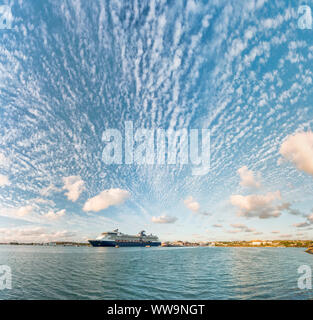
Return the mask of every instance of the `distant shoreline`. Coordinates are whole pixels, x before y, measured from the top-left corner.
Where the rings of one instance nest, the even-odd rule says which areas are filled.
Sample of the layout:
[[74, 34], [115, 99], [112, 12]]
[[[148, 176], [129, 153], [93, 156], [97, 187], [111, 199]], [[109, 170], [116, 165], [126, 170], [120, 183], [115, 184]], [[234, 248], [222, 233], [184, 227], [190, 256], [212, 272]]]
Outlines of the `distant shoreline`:
[[[204, 242], [194, 242], [174, 241], [162, 242], [161, 247], [239, 247], [262, 248], [284, 248], [289, 247], [308, 248], [313, 247], [313, 240], [264, 240], [260, 241], [226, 241]], [[33, 246], [47, 246], [52, 247], [59, 246], [82, 247], [91, 247], [90, 243], [72, 242], [68, 242], [60, 241], [43, 243], [31, 242], [27, 243], [23, 242], [17, 242], [13, 241], [15, 242], [0, 243], [0, 245], [7, 245], [18, 246], [22, 245]]]

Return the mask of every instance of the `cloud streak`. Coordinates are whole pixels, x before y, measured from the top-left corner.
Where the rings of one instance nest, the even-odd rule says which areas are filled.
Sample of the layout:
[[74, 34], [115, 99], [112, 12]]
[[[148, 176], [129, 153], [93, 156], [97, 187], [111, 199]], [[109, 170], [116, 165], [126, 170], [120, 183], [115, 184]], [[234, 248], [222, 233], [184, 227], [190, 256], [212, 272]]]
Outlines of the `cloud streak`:
[[55, 221], [59, 219], [64, 216], [65, 216], [66, 211], [67, 210], [63, 209], [61, 210], [60, 210], [56, 212], [55, 212], [52, 210], [50, 210], [46, 215], [45, 213], [44, 218], [49, 219], [47, 220]]
[[29, 227], [7, 228], [0, 228], [0, 241], [3, 242], [17, 241], [29, 243], [30, 242], [38, 242], [61, 241], [68, 241], [72, 240], [77, 236], [76, 232], [66, 230], [52, 231], [44, 227]]

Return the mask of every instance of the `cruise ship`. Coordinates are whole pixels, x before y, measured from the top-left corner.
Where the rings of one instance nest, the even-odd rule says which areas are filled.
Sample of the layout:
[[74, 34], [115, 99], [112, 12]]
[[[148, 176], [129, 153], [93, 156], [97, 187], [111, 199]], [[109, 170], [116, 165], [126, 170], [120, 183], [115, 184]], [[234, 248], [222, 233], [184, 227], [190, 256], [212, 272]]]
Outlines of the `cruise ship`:
[[145, 247], [154, 246], [160, 246], [161, 244], [157, 236], [150, 234], [151, 235], [146, 235], [145, 231], [141, 231], [136, 235], [131, 235], [120, 233], [117, 229], [111, 232], [104, 232], [98, 237], [94, 240], [88, 240], [91, 245], [95, 247], [120, 247], [141, 246]]

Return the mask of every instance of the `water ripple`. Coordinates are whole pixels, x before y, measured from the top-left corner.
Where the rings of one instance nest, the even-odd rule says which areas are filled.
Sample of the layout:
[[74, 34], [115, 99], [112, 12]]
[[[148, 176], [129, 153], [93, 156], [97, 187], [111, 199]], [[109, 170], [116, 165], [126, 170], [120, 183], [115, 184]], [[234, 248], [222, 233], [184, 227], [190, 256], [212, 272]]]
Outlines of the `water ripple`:
[[186, 248], [182, 249], [170, 248], [105, 248], [41, 247], [20, 246], [16, 247], [0, 246], [0, 264], [5, 264], [11, 266], [13, 275], [13, 289], [0, 291], [0, 299], [313, 299], [313, 292], [300, 290], [296, 287], [299, 276], [297, 272], [299, 266], [305, 264], [313, 267], [312, 256], [306, 254], [302, 248], [288, 248], [279, 250], [275, 248]]

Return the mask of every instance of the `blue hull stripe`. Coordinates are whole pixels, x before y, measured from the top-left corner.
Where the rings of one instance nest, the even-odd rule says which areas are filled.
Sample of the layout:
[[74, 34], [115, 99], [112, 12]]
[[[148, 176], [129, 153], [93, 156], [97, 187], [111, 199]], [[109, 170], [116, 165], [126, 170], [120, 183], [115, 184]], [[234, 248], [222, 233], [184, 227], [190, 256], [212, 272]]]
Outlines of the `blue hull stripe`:
[[120, 247], [136, 247], [155, 246], [160, 246], [161, 244], [161, 242], [121, 242], [109, 241], [93, 240], [89, 240], [89, 242], [92, 246], [97, 247], [114, 247], [117, 245]]

